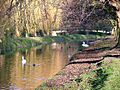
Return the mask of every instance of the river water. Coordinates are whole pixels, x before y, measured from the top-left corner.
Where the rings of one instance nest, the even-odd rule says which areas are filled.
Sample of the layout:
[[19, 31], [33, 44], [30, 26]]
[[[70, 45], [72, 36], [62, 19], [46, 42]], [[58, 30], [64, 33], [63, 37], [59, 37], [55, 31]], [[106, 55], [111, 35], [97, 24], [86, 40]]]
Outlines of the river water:
[[[17, 52], [11, 55], [0, 55], [0, 90], [33, 90], [38, 86], [44, 81], [49, 78], [50, 78], [60, 71], [68, 62], [69, 58], [77, 51], [79, 44], [80, 43], [62, 43], [56, 44], [58, 43], [54, 43], [52, 44], [46, 45], [42, 45], [32, 49], [23, 51]], [[26, 60], [27, 61], [25, 65], [22, 64], [22, 57], [23, 55]]]

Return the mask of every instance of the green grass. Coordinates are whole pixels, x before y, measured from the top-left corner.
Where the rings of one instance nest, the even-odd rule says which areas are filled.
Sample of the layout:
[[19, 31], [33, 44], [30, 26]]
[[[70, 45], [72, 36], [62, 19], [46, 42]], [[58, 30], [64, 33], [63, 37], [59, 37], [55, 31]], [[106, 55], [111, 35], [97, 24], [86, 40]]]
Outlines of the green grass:
[[[120, 90], [120, 61], [118, 60], [113, 60], [112, 63], [108, 63], [107, 61], [103, 61], [102, 64], [102, 66], [91, 72], [86, 74], [84, 74], [80, 76], [81, 82], [79, 83], [79, 87], [77, 87], [81, 90]], [[79, 79], [78, 77], [77, 79]]]
[[104, 90], [120, 90], [120, 61], [114, 61], [109, 65], [107, 67], [108, 69], [106, 70], [109, 72], [110, 72], [109, 78], [108, 76], [106, 83], [105, 81], [105, 86], [101, 89]]
[[91, 39], [102, 38], [102, 36], [96, 35], [90, 35], [88, 36], [80, 34], [70, 34], [72, 35], [67, 35], [53, 36], [48, 36], [43, 38], [42, 41], [45, 42], [66, 42], [77, 41], [81, 41], [89, 39], [88, 40], [90, 39], [91, 41]]
[[38, 42], [29, 38], [5, 38], [2, 44], [1, 45], [2, 54], [12, 53], [16, 51], [17, 50], [27, 49], [33, 46], [36, 46], [37, 44], [41, 44], [41, 42]]

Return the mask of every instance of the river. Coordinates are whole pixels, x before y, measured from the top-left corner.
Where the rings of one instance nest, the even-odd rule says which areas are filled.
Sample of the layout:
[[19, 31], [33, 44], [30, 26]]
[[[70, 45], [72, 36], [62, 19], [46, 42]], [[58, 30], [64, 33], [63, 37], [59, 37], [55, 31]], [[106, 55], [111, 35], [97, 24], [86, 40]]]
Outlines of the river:
[[[0, 90], [33, 90], [44, 81], [47, 79], [52, 77], [62, 69], [67, 64], [69, 59], [78, 49], [79, 43], [52, 43], [54, 44], [43, 45], [33, 48], [32, 48], [28, 50], [20, 51], [10, 55], [0, 55]], [[25, 65], [22, 64], [22, 56], [24, 56], [26, 60], [27, 61]]]

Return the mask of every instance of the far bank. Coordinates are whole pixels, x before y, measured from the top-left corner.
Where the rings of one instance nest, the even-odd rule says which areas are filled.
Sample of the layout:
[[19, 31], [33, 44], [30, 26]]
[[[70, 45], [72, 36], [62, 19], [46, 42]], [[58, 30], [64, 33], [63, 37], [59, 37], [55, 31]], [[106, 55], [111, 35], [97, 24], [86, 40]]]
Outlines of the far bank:
[[71, 42], [76, 41], [74, 42], [79, 41], [85, 41], [89, 39], [89, 40], [93, 40], [101, 38], [104, 38], [105, 35], [90, 35], [86, 36], [88, 35], [78, 34], [73, 34], [71, 35], [67, 35], [53, 36], [37, 37], [31, 37], [23, 38], [25, 37], [13, 38], [7, 37], [3, 39], [0, 43], [0, 53], [3, 54], [10, 52], [12, 53], [12, 52], [23, 49], [27, 49], [32, 47], [40, 45], [45, 44], [56, 42]]

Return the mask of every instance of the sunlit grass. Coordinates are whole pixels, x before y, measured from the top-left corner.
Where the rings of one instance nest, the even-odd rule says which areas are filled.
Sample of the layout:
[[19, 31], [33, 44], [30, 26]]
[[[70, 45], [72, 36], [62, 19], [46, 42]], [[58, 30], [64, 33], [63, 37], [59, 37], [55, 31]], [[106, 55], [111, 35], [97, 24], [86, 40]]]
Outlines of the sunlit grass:
[[112, 63], [108, 63], [108, 61], [104, 61], [102, 62], [102, 66], [91, 72], [86, 74], [81, 75], [80, 77], [82, 80], [79, 84], [79, 86], [80, 90], [120, 90], [120, 83], [119, 85], [120, 81], [120, 61], [118, 60], [113, 60]]

